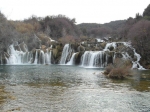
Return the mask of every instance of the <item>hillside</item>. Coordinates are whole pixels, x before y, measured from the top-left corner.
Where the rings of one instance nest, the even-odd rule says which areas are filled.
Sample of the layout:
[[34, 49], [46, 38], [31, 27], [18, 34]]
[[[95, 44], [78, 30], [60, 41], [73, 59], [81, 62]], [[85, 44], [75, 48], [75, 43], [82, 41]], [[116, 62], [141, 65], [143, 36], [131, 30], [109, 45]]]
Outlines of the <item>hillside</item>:
[[102, 38], [105, 36], [112, 36], [113, 32], [117, 31], [117, 30], [125, 25], [126, 21], [127, 20], [118, 20], [116, 21], [112, 21], [108, 23], [103, 24], [91, 23], [82, 23], [78, 25], [77, 25], [80, 30], [81, 30], [83, 35], [86, 36], [92, 37], [97, 38], [95, 37]]

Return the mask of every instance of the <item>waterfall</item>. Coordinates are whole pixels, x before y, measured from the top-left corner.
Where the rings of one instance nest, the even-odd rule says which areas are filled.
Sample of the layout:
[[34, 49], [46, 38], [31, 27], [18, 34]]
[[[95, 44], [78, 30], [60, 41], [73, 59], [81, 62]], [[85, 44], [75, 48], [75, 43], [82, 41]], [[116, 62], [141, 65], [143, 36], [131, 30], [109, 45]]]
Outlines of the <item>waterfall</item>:
[[[102, 50], [104, 51], [84, 51], [86, 52], [82, 55], [81, 66], [88, 67], [103, 67], [107, 66], [108, 62], [108, 57], [106, 53], [104, 52], [108, 52], [110, 51], [109, 48], [112, 47], [115, 49], [120, 45], [121, 45], [121, 44], [125, 46], [125, 50], [127, 48], [130, 48], [134, 53], [134, 57], [138, 58], [137, 59], [135, 62], [132, 58], [127, 52], [125, 53], [121, 51], [120, 53], [122, 54], [124, 60], [125, 59], [129, 59], [131, 60], [133, 65], [132, 64], [132, 68], [144, 69], [140, 64], [139, 62], [141, 57], [130, 44], [129, 42], [113, 42], [111, 43], [107, 43], [104, 49]], [[112, 61], [113, 63], [116, 57], [116, 53], [114, 50], [114, 54], [115, 53], [113, 57]]]
[[15, 50], [13, 45], [10, 45], [9, 50], [10, 56], [8, 60], [8, 63], [6, 64], [22, 64], [23, 59], [22, 61], [22, 59], [24, 55], [24, 52]]
[[107, 56], [104, 51], [86, 51], [83, 55], [82, 59], [81, 66], [88, 67], [105, 67], [107, 64]]
[[[107, 43], [105, 47], [102, 51], [85, 51], [81, 58], [81, 66], [86, 67], [103, 67], [107, 66], [108, 63], [113, 63], [117, 55], [116, 54], [118, 53], [122, 54], [123, 57], [121, 58], [131, 60], [132, 64], [132, 68], [144, 69], [140, 64], [139, 62], [141, 57], [131, 45], [131, 43], [127, 42], [114, 42], [110, 43]], [[51, 47], [46, 49], [47, 50], [36, 49], [33, 56], [33, 52], [28, 52], [27, 46], [24, 43], [19, 45], [17, 43], [14, 49], [14, 45], [10, 45], [7, 51], [7, 53], [3, 54], [0, 55], [0, 63], [1, 65], [5, 63], [8, 64], [32, 64], [30, 63], [37, 64], [51, 64], [51, 58], [52, 52], [51, 54], [52, 44]], [[59, 63], [62, 64], [73, 65], [75, 62], [75, 53], [72, 54], [73, 50], [71, 48], [69, 44], [66, 44], [63, 49], [60, 61]], [[114, 48], [112, 49], [113, 55], [109, 49], [111, 49], [112, 46]], [[127, 52], [128, 50], [130, 51], [131, 49], [131, 53]], [[98, 44], [94, 44], [97, 46], [98, 48]], [[127, 51], [126, 49], [127, 47]], [[119, 52], [118, 51], [119, 49]]]
[[129, 42], [121, 42], [125, 45], [124, 46], [128, 47], [133, 50], [134, 54], [134, 58], [135, 57], [138, 59], [135, 61], [130, 57], [132, 56], [128, 56], [130, 55], [126, 52], [125, 54], [122, 54], [124, 59], [130, 59], [131, 60], [133, 65], [132, 64], [132, 69], [137, 68], [141, 70], [144, 70], [143, 66], [141, 66], [139, 62], [141, 57], [140, 54], [139, 54], [135, 51], [135, 47], [134, 49]]
[[75, 59], [74, 61], [76, 53], [73, 53], [73, 54], [69, 62], [67, 62], [67, 65], [74, 65], [75, 61], [74, 63]]
[[66, 44], [63, 49], [60, 61], [60, 64], [66, 64], [66, 61], [68, 56], [72, 51], [69, 45], [70, 44]]
[[51, 64], [51, 51], [48, 51], [48, 49], [46, 49], [45, 58], [45, 64]]
[[111, 42], [113, 43], [107, 43], [103, 51], [109, 51], [109, 48], [112, 47], [115, 49], [116, 47], [116, 42]]
[[[136, 61], [132, 61], [133, 65], [132, 68], [144, 69], [140, 64], [139, 62], [141, 57], [140, 55], [136, 53], [135, 49], [133, 47], [134, 54], [137, 58], [137, 60]], [[139, 67], [138, 68], [138, 66], [139, 66]]]
[[[43, 52], [43, 50], [37, 49], [35, 50], [35, 54], [33, 59], [33, 54], [32, 52], [28, 52], [26, 48], [26, 52], [20, 51], [15, 50], [13, 45], [10, 45], [9, 50], [8, 48], [8, 53], [10, 56], [8, 59], [4, 54], [5, 61], [6, 59], [7, 64], [31, 64], [33, 61], [33, 64], [51, 64], [51, 50], [50, 52], [47, 48], [46, 53]], [[2, 61], [2, 54], [0, 58], [1, 64], [3, 64]]]
[[45, 64], [45, 55], [43, 51], [44, 50], [40, 50], [39, 49], [40, 53], [38, 60], [38, 64]]
[[35, 59], [34, 60], [34, 64], [37, 64], [38, 58], [38, 51], [36, 49]]
[[5, 55], [5, 58], [7, 62], [7, 64], [26, 64], [31, 63], [31, 54], [27, 51], [28, 52], [24, 52], [20, 50], [21, 51], [15, 50], [13, 45], [10, 45], [8, 50], [8, 54], [11, 56], [7, 59]]

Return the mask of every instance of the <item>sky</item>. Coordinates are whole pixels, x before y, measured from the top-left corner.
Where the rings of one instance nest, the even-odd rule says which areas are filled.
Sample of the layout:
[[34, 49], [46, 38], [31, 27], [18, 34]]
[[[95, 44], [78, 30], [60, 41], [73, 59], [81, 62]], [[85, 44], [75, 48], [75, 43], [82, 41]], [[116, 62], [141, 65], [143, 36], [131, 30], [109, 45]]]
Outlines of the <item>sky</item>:
[[38, 17], [42, 17], [61, 14], [66, 16], [72, 19], [75, 18], [77, 23], [77, 24], [82, 23], [101, 23], [99, 24], [107, 23], [111, 21], [119, 20], [123, 20], [128, 18], [131, 17], [135, 18], [136, 13], [138, 13], [142, 14], [145, 8], [150, 4], [150, 0], [0, 0], [0, 11], [10, 20], [21, 20], [26, 19], [34, 15]]

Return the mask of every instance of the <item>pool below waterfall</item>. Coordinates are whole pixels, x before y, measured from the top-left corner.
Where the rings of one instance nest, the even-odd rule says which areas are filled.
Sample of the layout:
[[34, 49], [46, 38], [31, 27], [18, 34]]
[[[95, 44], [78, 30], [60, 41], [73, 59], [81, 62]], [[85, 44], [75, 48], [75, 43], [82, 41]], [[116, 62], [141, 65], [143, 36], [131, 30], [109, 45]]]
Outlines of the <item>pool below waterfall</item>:
[[91, 68], [93, 69], [78, 67], [80, 66], [54, 65], [1, 65], [0, 68], [0, 111], [4, 112], [8, 111], [25, 112], [146, 112], [150, 111], [150, 73], [148, 70], [142, 71], [138, 71], [136, 76], [132, 77], [131, 79], [125, 80], [114, 80], [106, 78], [101, 72], [103, 72], [103, 69], [97, 68]]

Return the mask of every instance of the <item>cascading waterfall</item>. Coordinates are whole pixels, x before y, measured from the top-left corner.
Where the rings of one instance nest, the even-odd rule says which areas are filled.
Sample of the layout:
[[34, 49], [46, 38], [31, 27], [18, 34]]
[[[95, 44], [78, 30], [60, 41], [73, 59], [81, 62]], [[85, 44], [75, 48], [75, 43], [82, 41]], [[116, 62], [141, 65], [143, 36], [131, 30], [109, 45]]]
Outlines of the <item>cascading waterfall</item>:
[[113, 43], [107, 43], [103, 51], [109, 51], [109, 48], [112, 47], [115, 49], [116, 47], [116, 42], [111, 42]]
[[49, 53], [48, 49], [46, 49], [45, 58], [45, 63], [47, 64], [51, 64], [51, 50]]
[[24, 52], [15, 50], [13, 45], [10, 45], [9, 50], [10, 57], [9, 57], [7, 65], [8, 64], [22, 64], [23, 62], [23, 60], [22, 59], [25, 53]]
[[125, 54], [122, 54], [124, 59], [130, 59], [131, 60], [133, 65], [132, 64], [132, 69], [137, 68], [141, 70], [142, 70], [146, 69], [142, 67], [144, 66], [141, 66], [139, 62], [141, 57], [140, 54], [139, 54], [135, 51], [135, 47], [134, 49], [130, 44], [130, 43], [123, 42], [123, 44], [133, 50], [134, 54], [134, 58], [135, 57], [138, 59], [135, 61], [133, 61], [131, 57], [132, 56], [128, 56], [130, 55], [126, 52]]
[[[131, 57], [132, 56], [128, 56], [130, 55], [126, 52], [125, 54], [123, 53], [122, 52], [123, 59], [130, 59], [131, 60], [133, 65], [132, 66], [132, 70], [133, 68], [144, 69], [140, 64], [139, 62], [141, 57], [140, 54], [139, 54], [134, 50], [136, 49], [131, 46], [131, 43], [127, 42], [111, 42], [113, 43], [108, 43], [105, 48], [104, 50], [108, 51], [106, 50], [111, 46], [115, 48], [113, 49], [115, 49], [117, 45], [115, 44], [119, 43], [123, 44], [125, 46], [130, 48], [130, 50], [131, 48], [134, 53], [134, 56], [138, 59], [135, 61], [133, 61]], [[114, 56], [115, 56], [115, 55], [114, 54]], [[115, 57], [114, 58], [115, 60]]]
[[75, 61], [74, 63], [75, 59], [74, 61], [76, 53], [73, 53], [73, 54], [69, 62], [67, 62], [67, 65], [74, 65]]
[[34, 51], [36, 52], [35, 55], [34, 64], [37, 64], [38, 60], [38, 50]]
[[43, 50], [39, 50], [41, 49], [34, 51], [36, 52], [35, 55], [34, 64], [51, 64], [51, 51], [48, 51], [48, 49], [46, 49], [46, 53], [43, 52]]
[[107, 64], [107, 56], [104, 51], [85, 51], [85, 53], [83, 55], [82, 59], [81, 66], [86, 67], [105, 67]]
[[63, 49], [62, 56], [61, 54], [60, 64], [66, 64], [66, 61], [68, 56], [72, 51], [69, 45], [70, 44], [66, 44]]
[[[105, 47], [102, 51], [85, 51], [83, 55], [82, 56], [81, 62], [81, 66], [86, 67], [103, 67], [107, 66], [108, 63], [113, 63], [117, 55], [115, 55], [119, 52], [115, 52], [119, 49], [120, 45], [123, 45], [123, 49], [125, 46], [125, 49], [128, 48], [128, 49], [133, 51], [133, 55], [125, 51], [127, 50], [123, 50], [126, 52], [121, 51], [118, 53], [121, 53], [123, 57], [121, 58], [126, 59], [128, 59], [132, 61], [132, 68], [144, 69], [140, 64], [139, 62], [141, 57], [131, 45], [131, 43], [127, 42], [114, 42], [110, 43], [107, 43]], [[0, 55], [0, 64], [32, 64], [30, 63], [37, 64], [51, 64], [51, 58], [52, 52], [51, 54], [52, 44], [50, 48], [46, 49], [45, 54], [44, 51], [40, 49], [36, 49], [34, 53], [32, 52], [34, 51], [28, 52], [27, 46], [24, 43], [19, 45], [17, 43], [14, 49], [14, 45], [10, 45], [10, 46], [6, 53]], [[66, 44], [63, 49], [60, 61], [60, 65], [61, 64], [73, 65], [75, 62], [75, 54], [77, 53], [72, 53], [73, 51], [70, 46], [69, 44]], [[19, 50], [15, 50], [15, 48], [18, 49]], [[98, 44], [95, 45], [98, 47]], [[71, 53], [72, 55], [72, 57], [71, 58]], [[135, 59], [132, 58], [134, 57]], [[69, 60], [70, 58], [70, 62]], [[17, 45], [17, 48], [16, 47]]]
[[[132, 68], [144, 69], [140, 64], [139, 62], [141, 57], [138, 53], [136, 53], [135, 49], [131, 46], [129, 42], [113, 42], [111, 43], [107, 43], [104, 49], [102, 50], [104, 51], [84, 51], [86, 52], [82, 55], [81, 66], [90, 67], [103, 67], [107, 66], [108, 62], [108, 57], [106, 53], [104, 52], [108, 52], [110, 51], [109, 48], [112, 47], [114, 48], [112, 49], [116, 49], [117, 48], [117, 44], [123, 44], [125, 46], [131, 48], [134, 53], [134, 57], [137, 57], [137, 59], [138, 60], [134, 61], [133, 60], [126, 51], [125, 55], [124, 52], [121, 52], [122, 55], [124, 59], [129, 59], [131, 60], [133, 65], [132, 64]], [[114, 55], [112, 59], [112, 61], [113, 63], [116, 57], [116, 52], [114, 52]]]
[[[33, 55], [33, 52], [30, 52], [26, 51], [28, 52], [19, 51], [15, 50], [13, 45], [10, 45], [8, 52], [8, 53], [10, 56], [8, 59], [5, 55], [4, 53], [4, 55], [5, 61], [6, 59], [7, 64], [32, 64], [30, 63], [37, 64], [51, 64], [51, 51], [46, 50], [46, 53], [43, 52], [43, 50], [37, 49], [35, 51], [35, 55]], [[3, 63], [2, 56], [0, 57], [1, 63], [2, 65]]]
[[45, 55], [43, 51], [44, 50], [40, 50], [40, 55], [39, 60], [41, 61], [38, 61], [38, 64], [45, 64]]
[[132, 61], [133, 65], [132, 68], [144, 69], [140, 64], [139, 62], [141, 57], [140, 55], [136, 53], [135, 49], [133, 47], [134, 54], [137, 58], [137, 60], [136, 61]]

